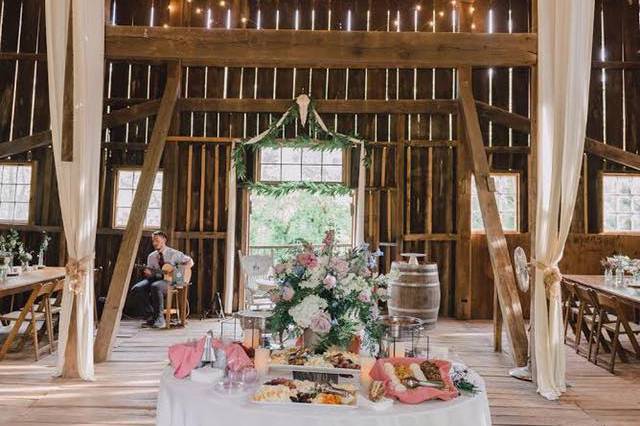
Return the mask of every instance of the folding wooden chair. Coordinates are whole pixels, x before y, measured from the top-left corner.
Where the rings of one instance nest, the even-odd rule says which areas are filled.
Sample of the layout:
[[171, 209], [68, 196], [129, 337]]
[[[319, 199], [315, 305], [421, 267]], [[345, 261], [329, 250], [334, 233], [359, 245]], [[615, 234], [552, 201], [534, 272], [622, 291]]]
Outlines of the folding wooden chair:
[[16, 348], [18, 351], [22, 350], [29, 336], [31, 337], [34, 349], [35, 360], [39, 361], [39, 354], [40, 350], [38, 333], [43, 326], [49, 341], [49, 352], [52, 353], [54, 344], [53, 321], [53, 314], [59, 314], [61, 308], [52, 305], [50, 298], [54, 295], [62, 291], [64, 285], [62, 280], [55, 282], [47, 283], [34, 290], [28, 301], [22, 309], [0, 315], [0, 320], [11, 322], [17, 322], [22, 315], [22, 320], [28, 322], [26, 329], [17, 331], [21, 334], [21, 339]]
[[603, 321], [598, 322], [597, 335], [597, 342], [594, 363], [597, 364], [600, 345], [600, 339], [603, 329], [609, 334], [611, 346], [611, 356], [609, 366], [609, 371], [613, 374], [615, 365], [616, 355], [620, 350], [620, 357], [623, 362], [627, 360], [619, 339], [621, 332], [626, 334], [638, 358], [640, 358], [640, 347], [635, 335], [640, 334], [640, 325], [628, 321], [627, 316], [628, 307], [622, 303], [614, 296], [598, 293], [597, 296], [599, 304], [599, 314]]
[[577, 297], [574, 283], [563, 280], [561, 288], [562, 290], [563, 310], [564, 332], [564, 341], [567, 342], [567, 332], [570, 324], [574, 332], [574, 338], [577, 338], [576, 326], [580, 303]]
[[[587, 358], [590, 362], [593, 351], [593, 345], [596, 341], [600, 342], [605, 350], [609, 352], [609, 346], [602, 336], [596, 336], [597, 327], [600, 320], [599, 312], [600, 308], [598, 300], [598, 293], [593, 289], [577, 285], [574, 288], [579, 302], [578, 317], [576, 327], [576, 340], [575, 345], [576, 353], [579, 353], [581, 334], [584, 334], [588, 341], [588, 347]], [[603, 321], [616, 321], [610, 316]]]

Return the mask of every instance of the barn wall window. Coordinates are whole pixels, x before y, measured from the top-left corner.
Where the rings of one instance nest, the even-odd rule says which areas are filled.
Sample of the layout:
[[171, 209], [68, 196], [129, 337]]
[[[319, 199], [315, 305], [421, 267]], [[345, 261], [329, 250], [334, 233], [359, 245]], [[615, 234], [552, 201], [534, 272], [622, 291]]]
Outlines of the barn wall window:
[[0, 163], [0, 222], [4, 223], [19, 224], [24, 224], [29, 222], [31, 193], [31, 188], [33, 169], [31, 164], [5, 163]]
[[[126, 227], [139, 179], [142, 171], [138, 169], [118, 169], [117, 171], [115, 192], [116, 196], [114, 209], [113, 226], [116, 228], [122, 228]], [[159, 171], [156, 175], [149, 204], [146, 215], [144, 225], [148, 229], [155, 229], [160, 228], [161, 224], [162, 196], [163, 171]]]
[[266, 182], [296, 181], [343, 182], [343, 150], [321, 151], [304, 148], [283, 148], [262, 149], [260, 155], [260, 173], [259, 180]]
[[[316, 244], [321, 243], [325, 229], [335, 229], [338, 244], [347, 247], [352, 243], [354, 201], [352, 195], [337, 195], [315, 194], [300, 190], [280, 197], [252, 193], [250, 197], [251, 207], [249, 221], [249, 251], [253, 254], [268, 254], [278, 257], [285, 254], [288, 248], [295, 244], [297, 239], [303, 239]], [[292, 181], [328, 182], [339, 183], [346, 181], [343, 166], [344, 150], [322, 151], [301, 148], [276, 148], [262, 149], [260, 153], [257, 180], [266, 183], [274, 183]]]
[[[519, 173], [491, 173], [495, 186], [495, 196], [502, 225], [504, 232], [519, 232], [519, 200], [520, 196], [519, 179]], [[473, 232], [484, 232], [484, 228], [481, 210], [474, 178], [472, 176], [472, 181], [471, 185], [472, 191], [472, 225], [471, 227]]]
[[631, 232], [637, 233], [640, 232], [640, 174], [622, 174], [604, 173], [602, 176], [602, 194], [603, 224], [602, 228], [604, 232], [618, 233]]

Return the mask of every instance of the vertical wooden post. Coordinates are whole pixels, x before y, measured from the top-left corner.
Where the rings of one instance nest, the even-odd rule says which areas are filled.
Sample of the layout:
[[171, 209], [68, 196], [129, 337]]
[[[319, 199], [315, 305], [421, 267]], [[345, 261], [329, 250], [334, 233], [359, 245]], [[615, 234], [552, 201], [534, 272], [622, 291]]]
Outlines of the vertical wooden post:
[[100, 322], [94, 348], [95, 362], [102, 362], [108, 359], [116, 337], [127, 292], [136, 253], [138, 249], [147, 210], [156, 174], [158, 170], [164, 149], [167, 136], [180, 88], [181, 74], [181, 63], [170, 63], [168, 67], [166, 84], [157, 117], [154, 126], [148, 150], [145, 156], [140, 178], [135, 194], [131, 210], [116, 262], [102, 316]]
[[61, 140], [61, 157], [63, 162], [72, 162], [73, 158], [74, 116], [73, 112], [74, 98], [74, 78], [73, 65], [74, 61], [73, 56], [73, 44], [72, 9], [71, 4], [74, 2], [70, 2], [67, 35], [67, 42], [65, 64], [65, 78], [63, 100], [63, 116]]
[[[468, 159], [466, 136], [461, 110], [456, 117], [457, 129], [457, 138], [459, 142], [456, 148], [456, 232], [457, 236], [456, 247], [455, 292], [455, 318], [460, 319], [471, 319], [472, 278], [471, 263], [472, 256], [471, 231], [471, 171]], [[465, 12], [466, 4], [462, 4], [459, 10], [460, 32], [471, 32], [471, 24]], [[460, 77], [458, 72], [458, 88]]]
[[396, 220], [392, 221], [395, 224], [393, 234], [396, 244], [396, 260], [400, 260], [400, 254], [403, 250], [404, 235], [405, 229], [405, 206], [404, 199], [405, 193], [403, 184], [406, 175], [405, 146], [405, 131], [406, 127], [405, 120], [405, 115], [399, 114], [394, 116], [396, 123], [396, 156], [395, 179], [396, 189], [391, 208], [391, 212], [397, 215]]
[[493, 272], [495, 285], [503, 316], [506, 322], [514, 359], [517, 366], [524, 366], [527, 362], [528, 341], [524, 324], [523, 314], [515, 281], [515, 277], [495, 198], [493, 182], [491, 177], [486, 153], [484, 147], [478, 116], [472, 91], [470, 67], [458, 68], [459, 78], [459, 96], [466, 135], [465, 142], [468, 149], [468, 160], [473, 171], [485, 229]]

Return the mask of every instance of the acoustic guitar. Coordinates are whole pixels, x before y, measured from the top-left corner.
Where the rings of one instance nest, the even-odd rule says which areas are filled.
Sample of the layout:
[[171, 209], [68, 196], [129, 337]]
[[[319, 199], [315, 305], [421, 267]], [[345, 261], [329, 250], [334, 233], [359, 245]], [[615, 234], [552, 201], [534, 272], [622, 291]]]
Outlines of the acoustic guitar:
[[[169, 263], [165, 263], [162, 268], [151, 268], [144, 264], [134, 264], [134, 268], [142, 273], [145, 270], [151, 270], [151, 276], [162, 276], [162, 279], [171, 283], [174, 283], [174, 279], [175, 267]], [[183, 283], [188, 283], [191, 281], [192, 273], [192, 266], [182, 265], [183, 271]]]

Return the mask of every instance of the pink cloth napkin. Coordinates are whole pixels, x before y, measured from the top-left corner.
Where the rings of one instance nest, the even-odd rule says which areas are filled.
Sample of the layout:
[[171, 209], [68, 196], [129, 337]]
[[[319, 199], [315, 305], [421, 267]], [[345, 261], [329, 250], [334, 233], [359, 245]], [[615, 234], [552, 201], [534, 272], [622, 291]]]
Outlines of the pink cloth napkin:
[[[193, 343], [182, 343], [173, 345], [169, 347], [168, 352], [169, 359], [171, 364], [174, 369], [174, 376], [181, 379], [187, 377], [193, 369], [197, 367], [202, 358], [204, 350], [205, 337]], [[212, 343], [212, 347], [216, 349], [223, 349], [227, 359], [227, 365], [231, 371], [238, 371], [248, 366], [252, 366], [253, 362], [247, 355], [243, 348], [238, 343], [233, 343], [224, 345], [219, 339], [213, 339]]]
[[423, 358], [386, 358], [377, 360], [369, 375], [374, 380], [385, 382], [386, 395], [397, 399], [404, 403], [415, 404], [432, 399], [450, 400], [458, 396], [458, 393], [450, 378], [449, 373], [451, 365], [448, 361], [440, 360], [429, 360], [439, 367], [442, 378], [445, 384], [445, 388], [441, 390], [427, 387], [420, 387], [402, 392], [397, 392], [383, 368], [384, 363], [389, 362], [394, 365], [408, 365], [412, 363], [420, 363], [426, 360]]

